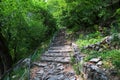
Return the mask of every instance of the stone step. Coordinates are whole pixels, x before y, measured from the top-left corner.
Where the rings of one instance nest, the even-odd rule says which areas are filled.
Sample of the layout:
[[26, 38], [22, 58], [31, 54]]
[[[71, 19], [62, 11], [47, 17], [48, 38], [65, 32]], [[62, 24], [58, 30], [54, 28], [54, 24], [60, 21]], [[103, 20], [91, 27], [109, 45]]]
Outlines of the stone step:
[[[51, 47], [55, 47], [62, 46], [66, 46], [63, 44], [58, 44], [56, 45], [51, 45]], [[67, 44], [65, 45], [70, 46], [70, 44]]]
[[55, 47], [50, 47], [49, 50], [60, 50], [67, 49], [71, 49], [71, 47], [69, 46], [59, 46]]
[[67, 41], [64, 36], [63, 38], [60, 37], [58, 38], [54, 38], [53, 42], [54, 41]]
[[47, 66], [47, 63], [43, 62], [34, 62], [31, 64], [39, 67], [43, 67]]
[[59, 44], [53, 43], [52, 46], [62, 46], [67, 45], [71, 45], [71, 43], [61, 43]]
[[53, 62], [66, 63], [70, 63], [70, 57], [53, 57], [41, 56], [41, 61], [46, 62]]
[[47, 53], [43, 54], [43, 56], [54, 57], [69, 57], [73, 55], [74, 54], [68, 53]]
[[64, 45], [69, 43], [66, 42], [53, 42], [52, 45], [57, 45], [59, 44], [62, 45], [60, 44]]
[[66, 35], [64, 34], [60, 34], [55, 36], [57, 38], [62, 37], [66, 37]]
[[60, 32], [56, 34], [58, 35], [65, 35], [66, 34], [65, 31]]
[[55, 38], [63, 37], [67, 37], [66, 36], [65, 34], [58, 34], [60, 35], [56, 35]]
[[54, 38], [55, 41], [61, 41], [66, 40], [65, 37], [57, 37], [59, 38]]
[[60, 40], [62, 41], [56, 40], [52, 41], [52, 43], [56, 44], [63, 43], [67, 43], [67, 41], [65, 40]]
[[69, 49], [68, 49], [64, 50], [48, 50], [48, 53], [69, 53], [73, 51]]
[[52, 45], [52, 43], [50, 47], [54, 47], [65, 46], [71, 46], [70, 44], [68, 45], [69, 44], [65, 45], [61, 44], [63, 45]]

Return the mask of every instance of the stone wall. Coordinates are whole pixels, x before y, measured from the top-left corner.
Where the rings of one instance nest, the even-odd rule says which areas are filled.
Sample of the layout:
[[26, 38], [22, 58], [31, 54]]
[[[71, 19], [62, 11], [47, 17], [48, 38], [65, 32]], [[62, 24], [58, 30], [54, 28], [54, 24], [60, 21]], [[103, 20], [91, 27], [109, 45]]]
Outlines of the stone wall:
[[83, 67], [79, 67], [82, 69], [79, 69], [81, 73], [83, 78], [86, 80], [109, 80], [109, 79], [105, 71], [101, 68], [100, 67], [102, 64], [102, 62], [100, 58], [94, 58], [92, 59], [88, 62], [84, 62], [83, 59], [85, 57], [83, 54], [82, 56], [76, 44], [73, 43], [72, 46], [74, 50], [74, 57], [73, 55], [74, 59], [75, 57], [76, 63], [81, 63], [79, 64]]
[[[84, 62], [85, 55], [83, 55], [80, 51], [80, 50], [76, 44], [74, 43], [72, 43], [72, 45], [74, 52], [74, 56], [73, 56], [75, 59], [77, 64], [79, 63], [81, 64], [77, 66], [81, 66], [80, 65], [83, 67], [80, 67], [81, 76], [82, 76], [84, 80], [120, 80], [120, 78], [116, 77], [117, 71], [111, 68], [112, 69], [104, 69], [106, 68], [102, 67], [103, 63], [101, 58], [100, 57], [96, 58], [93, 58], [87, 62]], [[105, 37], [102, 41], [95, 44], [89, 45], [82, 48], [85, 49], [90, 49], [98, 51], [102, 51], [106, 49], [120, 49], [120, 48], [119, 44], [117, 44], [113, 42], [112, 43], [114, 36], [108, 36], [106, 37]], [[120, 36], [117, 37], [120, 39]]]
[[[114, 49], [120, 49], [120, 34], [116, 34], [114, 35], [108, 36], [102, 39], [101, 41], [94, 44], [88, 45], [89, 46], [84, 46], [83, 49], [87, 49], [91, 50], [102, 51], [107, 49], [111, 49], [109, 50]], [[114, 39], [118, 38], [117, 39], [117, 40]]]

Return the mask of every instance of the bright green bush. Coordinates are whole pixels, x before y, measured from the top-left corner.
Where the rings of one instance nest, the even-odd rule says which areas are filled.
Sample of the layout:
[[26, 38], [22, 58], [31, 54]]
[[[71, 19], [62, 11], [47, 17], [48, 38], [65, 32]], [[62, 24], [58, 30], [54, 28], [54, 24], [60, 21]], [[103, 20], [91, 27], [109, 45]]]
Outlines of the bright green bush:
[[[102, 22], [105, 21], [112, 15], [113, 15], [110, 9], [109, 8], [107, 9], [104, 7], [109, 4], [105, 1], [93, 0], [95, 1], [87, 0], [89, 1], [81, 0], [77, 0], [71, 1], [65, 0], [67, 5], [67, 7], [65, 7], [65, 8], [62, 12], [61, 18], [61, 22], [60, 23], [64, 26], [68, 27], [69, 28], [74, 28], [76, 26], [80, 29], [85, 29], [89, 27], [92, 29], [94, 29], [93, 25], [97, 24], [97, 25], [101, 24], [105, 24]], [[106, 27], [106, 26], [108, 27], [109, 25], [104, 26], [104, 25], [101, 27]]]
[[14, 60], [15, 61], [17, 61], [22, 58], [26, 57], [32, 53], [37, 47], [41, 45], [41, 43], [47, 41], [52, 35], [55, 32], [56, 28], [56, 22], [52, 15], [44, 8], [37, 4], [45, 4], [43, 3], [37, 2], [32, 0], [22, 1], [24, 0], [19, 1], [11, 0], [3, 0], [0, 4], [1, 10], [0, 14], [3, 16], [0, 16], [1, 20], [0, 19], [2, 26], [1, 31], [4, 36], [6, 39], [9, 47], [10, 53]]
[[87, 46], [91, 44], [94, 44], [100, 41], [101, 41], [102, 37], [101, 37], [99, 32], [98, 31], [96, 32], [85, 35], [80, 35], [76, 42], [76, 45], [77, 43], [80, 48], [81, 48], [85, 46]]
[[[120, 69], [120, 65], [119, 67], [120, 63], [120, 50], [105, 50], [101, 52], [96, 51], [92, 50], [84, 50], [85, 51], [82, 51], [88, 55], [85, 59], [85, 61], [88, 61], [93, 58], [101, 57], [104, 63], [103, 65], [107, 65], [108, 62], [111, 62], [112, 66], [113, 66], [118, 69]], [[111, 67], [109, 64], [108, 67]]]

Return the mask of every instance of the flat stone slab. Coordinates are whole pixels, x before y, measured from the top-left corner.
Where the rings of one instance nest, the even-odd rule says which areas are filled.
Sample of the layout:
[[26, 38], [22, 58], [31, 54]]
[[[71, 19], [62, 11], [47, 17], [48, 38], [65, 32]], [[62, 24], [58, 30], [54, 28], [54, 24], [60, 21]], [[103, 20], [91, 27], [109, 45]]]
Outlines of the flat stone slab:
[[37, 66], [40, 67], [44, 67], [48, 64], [47, 63], [37, 62], [33, 62], [32, 64]]
[[40, 70], [36, 73], [39, 74], [43, 75], [44, 71], [43, 69]]
[[71, 49], [71, 47], [69, 46], [59, 46], [55, 47], [50, 47], [49, 50], [62, 50], [67, 49]]
[[72, 51], [67, 49], [65, 50], [48, 50], [48, 53], [62, 53], [66, 52], [70, 52]]
[[41, 58], [41, 62], [42, 61], [55, 62], [66, 63], [70, 63], [70, 57], [50, 57], [42, 56]]
[[96, 63], [100, 61], [100, 58], [93, 58], [89, 61], [91, 62], [95, 62]]
[[69, 57], [73, 55], [74, 54], [68, 53], [47, 53], [43, 54], [43, 56], [54, 57]]
[[101, 61], [100, 61], [95, 65], [100, 66], [104, 63]]

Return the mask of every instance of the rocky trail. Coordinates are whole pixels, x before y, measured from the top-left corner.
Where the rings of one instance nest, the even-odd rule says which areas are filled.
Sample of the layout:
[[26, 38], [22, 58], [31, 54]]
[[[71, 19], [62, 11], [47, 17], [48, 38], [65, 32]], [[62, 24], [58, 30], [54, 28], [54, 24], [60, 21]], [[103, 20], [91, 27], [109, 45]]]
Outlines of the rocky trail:
[[58, 34], [57, 34], [53, 40], [51, 45], [49, 49], [44, 53], [42, 55], [40, 59], [41, 59], [41, 60], [37, 62], [33, 62], [33, 65], [31, 69], [31, 80], [78, 80], [74, 70], [73, 69], [70, 63], [71, 59], [71, 57], [73, 54], [73, 50], [71, 44], [71, 42], [66, 39], [66, 35], [65, 30], [60, 30]]

